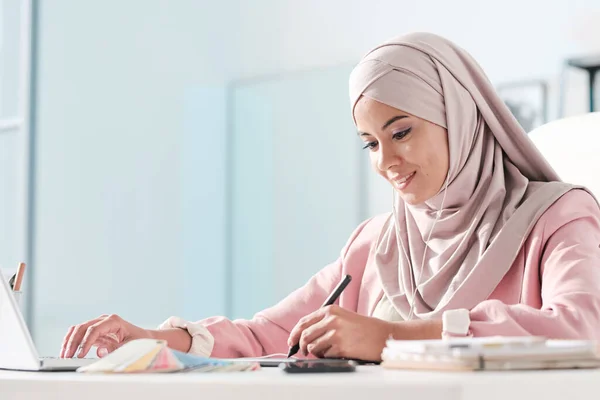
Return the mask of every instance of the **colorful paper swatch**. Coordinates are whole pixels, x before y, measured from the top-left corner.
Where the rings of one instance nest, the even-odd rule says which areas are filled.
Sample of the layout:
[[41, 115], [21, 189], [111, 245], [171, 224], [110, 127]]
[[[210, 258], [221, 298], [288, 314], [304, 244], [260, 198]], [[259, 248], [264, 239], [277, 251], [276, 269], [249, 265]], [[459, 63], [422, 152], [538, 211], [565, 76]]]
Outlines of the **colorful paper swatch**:
[[242, 362], [200, 357], [170, 349], [165, 341], [150, 339], [139, 339], [127, 343], [108, 355], [94, 363], [78, 369], [77, 372], [96, 373], [150, 373], [173, 372], [219, 372], [242, 371], [253, 371], [261, 368], [257, 362]]

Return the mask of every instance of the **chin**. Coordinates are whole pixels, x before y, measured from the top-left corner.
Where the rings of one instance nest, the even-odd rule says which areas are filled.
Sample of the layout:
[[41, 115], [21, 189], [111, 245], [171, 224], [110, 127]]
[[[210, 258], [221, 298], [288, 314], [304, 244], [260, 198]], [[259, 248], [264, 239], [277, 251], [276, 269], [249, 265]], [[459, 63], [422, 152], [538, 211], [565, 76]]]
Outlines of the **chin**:
[[402, 192], [396, 189], [396, 193], [401, 197], [404, 202], [408, 204], [414, 206], [422, 203], [425, 201], [421, 198], [423, 197], [418, 195], [414, 193], [410, 193]]

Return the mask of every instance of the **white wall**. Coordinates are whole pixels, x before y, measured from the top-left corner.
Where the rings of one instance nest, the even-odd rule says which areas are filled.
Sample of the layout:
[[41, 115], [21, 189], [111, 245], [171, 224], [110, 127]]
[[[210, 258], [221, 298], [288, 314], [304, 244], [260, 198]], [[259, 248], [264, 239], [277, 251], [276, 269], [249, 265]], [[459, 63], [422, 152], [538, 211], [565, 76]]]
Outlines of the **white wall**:
[[[45, 0], [40, 2], [36, 183], [33, 327], [35, 338], [43, 353], [54, 354], [68, 325], [111, 311], [148, 327], [175, 313], [193, 319], [225, 312], [226, 251], [224, 167], [229, 144], [226, 140], [226, 83], [234, 79], [280, 74], [272, 79], [285, 87], [289, 72], [356, 62], [363, 53], [383, 39], [412, 30], [428, 30], [449, 36], [471, 51], [496, 82], [535, 77], [557, 78], [563, 57], [600, 48], [594, 37], [580, 33], [582, 27], [593, 33], [596, 25], [582, 22], [599, 11], [600, 3], [591, 0], [550, 3], [543, 1], [465, 2], [433, 2], [338, 0], [281, 1], [111, 0]], [[298, 109], [298, 118], [321, 123], [323, 140], [339, 160], [351, 145], [334, 146], [336, 137], [349, 134], [345, 120], [337, 131], [335, 121], [314, 119], [315, 108], [302, 115], [302, 105], [294, 101], [294, 93], [279, 93], [277, 100]], [[389, 189], [369, 189], [369, 213], [389, 210]], [[350, 219], [355, 223], [353, 205], [326, 224], [341, 226], [332, 241], [343, 244]], [[303, 282], [310, 266], [296, 274], [293, 269], [274, 277], [271, 285], [288, 288]], [[302, 162], [285, 166], [296, 181], [315, 173], [316, 167], [307, 171]], [[321, 248], [313, 260], [336, 259], [340, 246], [332, 246], [330, 253]], [[285, 201], [279, 179], [273, 178], [273, 201]], [[280, 227], [275, 230], [290, 250], [295, 238]], [[274, 141], [264, 146], [274, 146], [273, 152], [294, 150], [287, 142]], [[311, 212], [298, 203], [298, 219], [311, 220]], [[318, 189], [307, 180], [303, 189], [311, 200]], [[325, 171], [334, 170], [325, 157], [315, 159]], [[281, 158], [273, 156], [271, 170], [279, 170]], [[314, 231], [324, 225], [319, 211]], [[348, 105], [334, 104], [337, 116]], [[270, 255], [274, 261], [285, 260], [286, 254]], [[342, 90], [334, 83], [322, 91]], [[282, 293], [271, 286], [272, 300]], [[272, 217], [289, 216], [287, 210]], [[289, 135], [303, 134], [293, 129]]]
[[412, 31], [430, 31], [447, 36], [469, 50], [481, 63], [494, 81], [520, 79], [526, 76], [540, 76], [556, 74], [564, 56], [587, 51], [600, 51], [600, 44], [597, 39], [600, 30], [596, 22], [600, 12], [600, 3], [594, 0], [585, 0], [549, 3], [544, 0], [488, 2], [462, 0], [450, 2], [438, 1], [385, 1], [367, 2], [359, 0], [291, 1], [266, 0], [241, 3], [240, 50], [244, 66], [241, 73], [250, 75], [267, 71], [293, 70], [357, 60], [366, 51], [384, 39]]
[[[523, 1], [513, 0], [498, 2], [466, 0], [449, 2], [439, 1], [390, 1], [333, 0], [325, 2], [316, 0], [300, 1], [273, 1], [242, 2], [242, 18], [240, 50], [245, 64], [240, 72], [242, 76], [285, 70], [308, 69], [321, 66], [332, 66], [358, 60], [362, 54], [383, 40], [409, 31], [429, 31], [446, 36], [468, 50], [480, 63], [495, 84], [531, 79], [546, 79], [549, 83], [549, 119], [556, 119], [559, 106], [559, 90], [565, 58], [590, 53], [600, 53], [600, 1], [584, 0], [564, 2], [549, 2], [542, 0]], [[564, 117], [587, 112], [587, 74], [569, 68], [564, 77], [566, 83]], [[368, 193], [369, 215], [389, 211], [391, 199], [389, 188], [379, 177], [369, 173]]]

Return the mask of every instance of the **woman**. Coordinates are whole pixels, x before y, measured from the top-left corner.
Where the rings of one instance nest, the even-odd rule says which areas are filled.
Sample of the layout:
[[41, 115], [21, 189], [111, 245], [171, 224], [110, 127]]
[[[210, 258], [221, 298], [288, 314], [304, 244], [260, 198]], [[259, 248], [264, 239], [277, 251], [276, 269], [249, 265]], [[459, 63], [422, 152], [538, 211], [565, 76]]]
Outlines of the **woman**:
[[[387, 338], [412, 339], [440, 338], [444, 335], [541, 335], [553, 338], [599, 338], [600, 332], [600, 211], [596, 200], [585, 189], [562, 183], [509, 112], [476, 62], [463, 50], [443, 38], [430, 34], [410, 34], [380, 45], [367, 54], [350, 76], [351, 111], [360, 137], [371, 158], [373, 169], [393, 185], [394, 212], [367, 220], [355, 230], [337, 261], [317, 273], [308, 283], [271, 308], [259, 312], [250, 320], [231, 321], [219, 316], [192, 323], [172, 316], [157, 330], [143, 330], [116, 316], [103, 316], [70, 328], [64, 340], [61, 356], [72, 357], [81, 344], [78, 356], [83, 357], [94, 344], [100, 357], [132, 339], [151, 337], [167, 340], [170, 347], [206, 356], [221, 357], [258, 356], [284, 352], [299, 340], [301, 353], [321, 357], [344, 357], [378, 361]], [[354, 278], [334, 307], [318, 308], [345, 273]]]

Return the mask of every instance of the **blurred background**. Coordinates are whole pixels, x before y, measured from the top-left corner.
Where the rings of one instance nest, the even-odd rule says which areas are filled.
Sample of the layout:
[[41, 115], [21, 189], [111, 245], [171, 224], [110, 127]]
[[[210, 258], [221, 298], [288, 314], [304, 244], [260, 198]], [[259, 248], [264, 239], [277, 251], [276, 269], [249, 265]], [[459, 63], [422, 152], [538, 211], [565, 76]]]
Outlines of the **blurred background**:
[[371, 171], [350, 116], [347, 83], [352, 66], [372, 47], [393, 36], [414, 31], [429, 31], [443, 35], [465, 47], [480, 63], [527, 131], [554, 119], [590, 112], [588, 64], [600, 54], [600, 4], [597, 0], [560, 2], [507, 0], [500, 2], [463, 1], [267, 0], [0, 0], [0, 268], [9, 276], [20, 261], [27, 262], [24, 314], [42, 355], [56, 355], [68, 326], [107, 313], [116, 313], [138, 325], [153, 328], [173, 314], [193, 321], [216, 314], [243, 319], [283, 298], [321, 268], [335, 260], [354, 228], [365, 218], [391, 210], [391, 190]]

